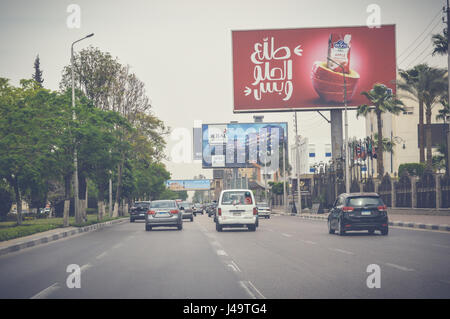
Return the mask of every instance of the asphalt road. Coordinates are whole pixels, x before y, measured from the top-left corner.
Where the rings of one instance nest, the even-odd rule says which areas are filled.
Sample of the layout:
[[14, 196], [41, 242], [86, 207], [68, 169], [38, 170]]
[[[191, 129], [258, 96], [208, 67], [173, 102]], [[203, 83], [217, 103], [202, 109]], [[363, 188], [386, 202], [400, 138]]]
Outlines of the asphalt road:
[[[0, 298], [208, 298], [216, 299], [267, 298], [450, 298], [450, 233], [391, 228], [388, 236], [370, 235], [365, 232], [355, 232], [343, 237], [328, 234], [326, 222], [306, 220], [289, 216], [274, 216], [268, 220], [262, 219], [256, 233], [238, 229], [228, 229], [222, 232], [216, 232], [213, 221], [205, 215], [197, 215], [192, 223], [185, 219], [183, 231], [179, 231], [174, 228], [158, 228], [147, 233], [142, 222], [120, 224], [89, 233], [43, 245], [0, 257]], [[65, 283], [69, 275], [66, 267], [71, 264], [79, 265], [81, 269], [81, 287], [69, 289]], [[370, 274], [366, 268], [373, 263], [380, 267], [380, 288], [368, 288], [366, 281]]]

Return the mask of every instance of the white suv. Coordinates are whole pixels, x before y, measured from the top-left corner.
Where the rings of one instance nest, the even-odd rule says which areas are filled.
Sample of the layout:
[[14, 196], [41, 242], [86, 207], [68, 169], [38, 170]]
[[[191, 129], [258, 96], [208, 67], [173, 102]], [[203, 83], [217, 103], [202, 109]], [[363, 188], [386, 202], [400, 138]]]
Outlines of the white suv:
[[251, 231], [255, 231], [258, 226], [258, 212], [254, 196], [251, 190], [245, 189], [232, 189], [230, 190], [224, 190], [221, 192], [216, 210], [216, 230], [221, 232], [224, 227], [247, 227]]

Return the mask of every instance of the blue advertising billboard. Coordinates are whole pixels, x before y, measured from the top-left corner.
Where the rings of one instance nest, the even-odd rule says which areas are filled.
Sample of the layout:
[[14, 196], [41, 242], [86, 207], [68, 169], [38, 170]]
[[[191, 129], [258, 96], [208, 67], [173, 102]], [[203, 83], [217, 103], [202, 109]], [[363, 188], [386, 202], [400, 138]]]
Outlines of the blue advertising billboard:
[[207, 179], [199, 179], [195, 180], [167, 180], [166, 183], [166, 187], [171, 190], [174, 191], [184, 191], [205, 190], [209, 190], [211, 187], [211, 180]]
[[287, 122], [272, 123], [268, 122], [263, 122], [259, 123], [238, 123], [216, 124], [202, 124], [202, 168], [239, 168], [252, 167], [256, 165], [267, 166], [271, 166], [272, 170], [277, 170], [282, 150], [282, 145], [285, 146], [287, 158]]

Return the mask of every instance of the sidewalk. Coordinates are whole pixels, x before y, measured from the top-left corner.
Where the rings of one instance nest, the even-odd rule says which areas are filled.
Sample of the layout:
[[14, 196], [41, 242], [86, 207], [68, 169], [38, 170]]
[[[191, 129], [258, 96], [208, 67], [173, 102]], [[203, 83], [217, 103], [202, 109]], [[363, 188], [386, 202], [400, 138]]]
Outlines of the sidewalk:
[[122, 218], [104, 222], [82, 227], [74, 227], [58, 228], [43, 232], [33, 234], [28, 236], [22, 237], [0, 242], [0, 256], [13, 252], [19, 251], [27, 248], [36, 246], [68, 237], [81, 233], [93, 231], [102, 228], [106, 226], [125, 222], [129, 220], [129, 218]]
[[[389, 225], [392, 226], [424, 229], [446, 231], [450, 231], [450, 216], [421, 215], [397, 214], [388, 214], [389, 218]], [[302, 214], [294, 216], [306, 219], [311, 219], [327, 221], [328, 213], [320, 214], [316, 214], [302, 213]], [[272, 209], [273, 214], [286, 215], [292, 215], [289, 213], [287, 213], [280, 209]]]

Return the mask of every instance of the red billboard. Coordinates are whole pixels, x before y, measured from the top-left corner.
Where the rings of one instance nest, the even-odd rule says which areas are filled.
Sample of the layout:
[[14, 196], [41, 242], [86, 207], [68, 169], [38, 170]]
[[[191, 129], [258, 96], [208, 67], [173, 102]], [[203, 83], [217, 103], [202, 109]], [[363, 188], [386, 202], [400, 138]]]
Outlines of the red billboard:
[[370, 28], [366, 26], [262, 30], [252, 30], [232, 31], [233, 78], [234, 112], [252, 112], [325, 110], [344, 107], [344, 76], [346, 81], [347, 97], [347, 105], [355, 107], [369, 102], [360, 92], [371, 90], [375, 83], [381, 83], [392, 89], [395, 95], [396, 65], [395, 42], [395, 25], [383, 25], [378, 28]]

